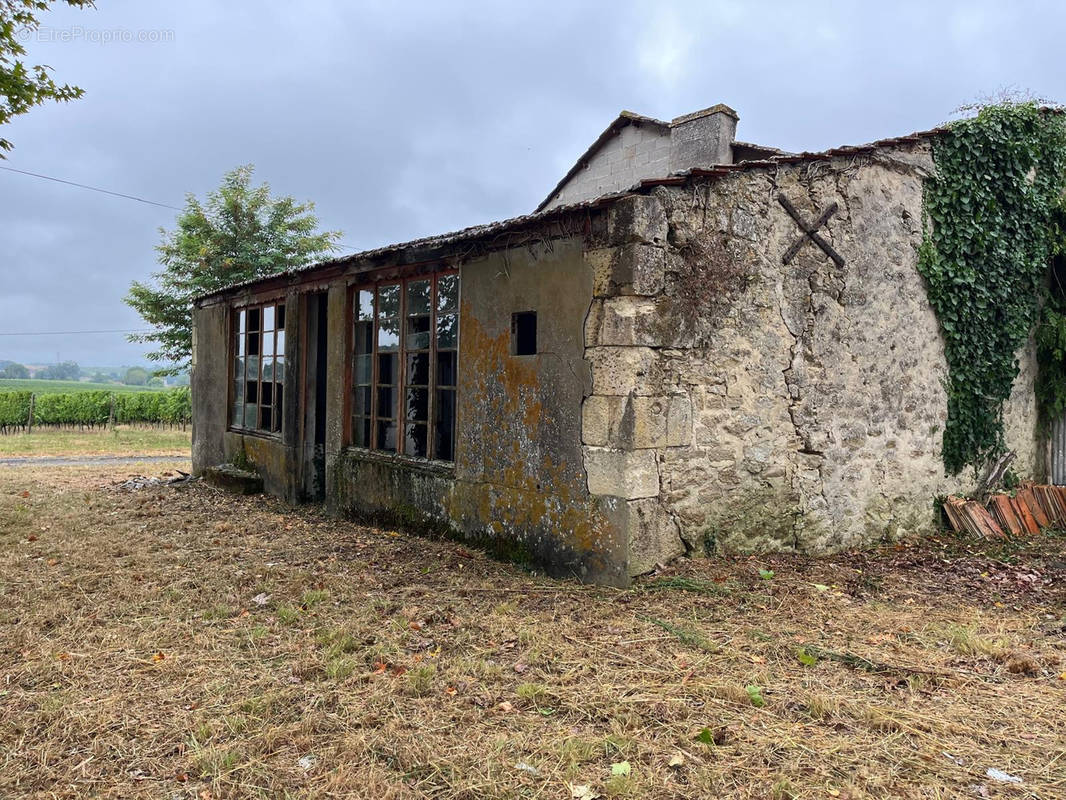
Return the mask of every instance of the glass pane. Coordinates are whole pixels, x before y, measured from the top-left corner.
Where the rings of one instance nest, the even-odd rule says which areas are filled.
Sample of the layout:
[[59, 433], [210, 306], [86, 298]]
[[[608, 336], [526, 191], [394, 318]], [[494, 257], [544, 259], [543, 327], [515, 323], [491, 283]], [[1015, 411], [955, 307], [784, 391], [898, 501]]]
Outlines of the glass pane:
[[263, 406], [260, 408], [261, 428], [264, 430], [272, 430], [272, 409], [267, 406]]
[[377, 383], [385, 385], [394, 385], [397, 383], [398, 363], [398, 355], [394, 354], [379, 354], [378, 359], [378, 372]]
[[407, 338], [405, 344], [405, 348], [409, 350], [420, 350], [429, 349], [430, 343], [429, 339], [430, 321], [430, 317], [428, 316], [421, 316], [409, 317], [407, 321]]
[[359, 322], [355, 324], [354, 339], [354, 345], [353, 349], [355, 353], [371, 353], [373, 349], [373, 342], [372, 338], [373, 322]]
[[459, 289], [459, 278], [457, 274], [438, 276], [437, 289], [437, 308], [439, 312], [454, 311], [458, 309]]
[[407, 364], [406, 381], [407, 385], [426, 386], [429, 382], [429, 353], [409, 353], [407, 356]]
[[440, 386], [452, 386], [456, 385], [456, 371], [457, 353], [454, 351], [442, 351], [437, 353], [437, 384]]
[[277, 313], [276, 328], [280, 330], [285, 328], [285, 305], [280, 303], [277, 307]]
[[246, 316], [246, 310], [241, 310], [238, 315], [238, 330], [242, 333], [246, 331], [246, 325], [247, 321]]
[[285, 361], [283, 355], [278, 355], [275, 359], [274, 379], [276, 382], [283, 383], [285, 379]]
[[370, 386], [356, 388], [353, 392], [352, 399], [352, 413], [356, 416], [369, 416], [371, 412], [371, 400], [372, 390]]
[[263, 355], [270, 356], [274, 355], [274, 346], [275, 344], [273, 331], [267, 331], [262, 336], [262, 349]]
[[257, 405], [246, 405], [244, 415], [244, 427], [249, 428], [255, 428], [257, 423]]
[[410, 281], [407, 286], [407, 307], [406, 312], [409, 316], [423, 314], [429, 314], [431, 302], [431, 282], [427, 280]]
[[441, 460], [450, 461], [454, 460], [455, 409], [455, 390], [443, 390], [437, 392], [436, 403], [436, 421], [434, 451], [434, 458]]
[[277, 342], [276, 350], [277, 354], [281, 355], [285, 355], [285, 334], [284, 330], [278, 330], [276, 334], [276, 338]]
[[275, 392], [274, 421], [273, 430], [280, 431], [282, 427], [283, 415], [283, 393], [281, 390], [282, 386], [278, 385]]
[[458, 322], [458, 316], [454, 314], [438, 315], [437, 324], [437, 347], [443, 349], [450, 349], [455, 348], [457, 344]]
[[233, 391], [233, 402], [236, 404], [243, 404], [244, 400], [244, 389], [245, 383], [243, 379], [234, 380]]
[[234, 358], [233, 371], [233, 378], [238, 381], [243, 380], [244, 376], [243, 372], [244, 368], [244, 359], [240, 357]]
[[231, 410], [231, 424], [237, 426], [241, 426], [243, 422], [244, 407], [243, 404], [235, 404]]
[[249, 309], [247, 312], [248, 316], [247, 323], [249, 332], [258, 332], [261, 328], [260, 324], [261, 320], [260, 309]]
[[245, 355], [246, 340], [246, 336], [242, 334], [238, 334], [237, 339], [237, 355]]
[[247, 337], [247, 351], [249, 355], [258, 355], [260, 352], [260, 338], [261, 334], [257, 333], [249, 333]]
[[405, 430], [405, 446], [404, 451], [406, 455], [423, 458], [427, 457], [428, 452], [427, 448], [428, 442], [428, 427], [422, 423], [417, 425], [408, 425]]
[[353, 374], [353, 383], [357, 385], [365, 385], [371, 383], [372, 375], [372, 355], [358, 355], [354, 357]]
[[260, 360], [258, 355], [251, 355], [246, 357], [246, 368], [245, 379], [252, 381], [257, 380], [259, 375], [259, 364]]
[[406, 416], [407, 420], [428, 421], [428, 414], [429, 394], [428, 389], [422, 388], [408, 388], [405, 390], [406, 398]]
[[378, 349], [381, 351], [396, 351], [399, 347], [399, 320], [394, 318], [379, 320], [378, 341]]
[[245, 399], [247, 403], [252, 404], [258, 403], [259, 399], [259, 385], [257, 381], [251, 380], [245, 382]]
[[377, 429], [377, 445], [376, 449], [381, 450], [396, 451], [397, 435], [397, 426], [395, 422], [379, 421]]
[[378, 387], [377, 394], [377, 416], [380, 418], [396, 418], [396, 408], [397, 390], [393, 387]]
[[363, 321], [372, 321], [374, 316], [373, 294], [371, 290], [365, 289], [357, 291], [356, 302], [356, 319]]
[[270, 331], [274, 329], [275, 310], [273, 306], [267, 306], [263, 308], [263, 331]]
[[400, 311], [400, 287], [397, 283], [392, 285], [382, 286], [378, 288], [378, 311], [379, 317], [394, 317], [399, 315]]
[[371, 422], [369, 418], [354, 418], [352, 423], [353, 441], [354, 445], [360, 447], [370, 447], [370, 438]]

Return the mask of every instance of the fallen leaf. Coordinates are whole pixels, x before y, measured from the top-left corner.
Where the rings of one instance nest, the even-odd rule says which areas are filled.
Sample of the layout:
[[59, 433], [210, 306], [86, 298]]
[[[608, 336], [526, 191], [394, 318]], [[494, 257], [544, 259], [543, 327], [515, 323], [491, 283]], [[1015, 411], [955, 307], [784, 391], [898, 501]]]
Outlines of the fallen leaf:
[[70, 654], [66, 652], [62, 652], [57, 654], [57, 659], [62, 661], [66, 661], [70, 659]]
[[410, 621], [409, 624], [410, 629], [417, 631], [422, 629], [423, 626], [421, 622], [415, 621]]
[[587, 785], [580, 785], [567, 783], [567, 787], [571, 793], [571, 797], [575, 800], [596, 800], [600, 795], [596, 793]]
[[537, 768], [527, 763], [523, 762], [518, 762], [515, 766], [516, 769], [526, 772], [534, 776], [539, 776], [540, 772]]
[[989, 768], [986, 772], [987, 777], [999, 782], [1004, 783], [1020, 784], [1024, 782], [1020, 777], [1009, 774], [996, 768]]
[[528, 666], [525, 664], [520, 662], [515, 664], [513, 668], [515, 672], [520, 674], [524, 673], [528, 670]]
[[454, 687], [449, 686], [445, 688], [445, 693], [451, 696], [453, 696], [457, 694], [457, 689]]
[[317, 758], [312, 753], [299, 758], [297, 764], [305, 771], [309, 771], [313, 769], [317, 762]]
[[152, 657], [152, 661], [156, 662], [160, 662], [166, 658], [165, 654], [161, 651], [157, 651]]
[[50, 558], [46, 562], [48, 566], [56, 566], [59, 562], [58, 560], [54, 558]]
[[511, 713], [514, 709], [513, 704], [508, 701], [504, 701], [498, 704], [498, 708], [502, 711], [506, 713]]
[[611, 763], [611, 775], [614, 777], [629, 777], [631, 773], [631, 764], [627, 761]]
[[29, 498], [30, 494], [29, 491], [22, 491], [19, 496], [23, 498]]
[[37, 541], [38, 539], [37, 535], [33, 534], [31, 534], [27, 537], [27, 541], [32, 542]]
[[271, 599], [271, 595], [267, 593], [260, 593], [252, 598], [252, 602], [259, 606], [265, 606], [269, 601]]
[[374, 669], [373, 674], [379, 675], [385, 673], [386, 669], [386, 664], [380, 662], [374, 663]]
[[827, 585], [815, 583], [811, 585], [819, 592], [826, 592], [831, 588]]
[[673, 768], [677, 768], [683, 766], [685, 762], [685, 759], [683, 755], [679, 753], [676, 753], [669, 759], [668, 766]]
[[768, 660], [764, 657], [759, 655], [749, 655], [750, 661], [755, 664], [766, 664]]

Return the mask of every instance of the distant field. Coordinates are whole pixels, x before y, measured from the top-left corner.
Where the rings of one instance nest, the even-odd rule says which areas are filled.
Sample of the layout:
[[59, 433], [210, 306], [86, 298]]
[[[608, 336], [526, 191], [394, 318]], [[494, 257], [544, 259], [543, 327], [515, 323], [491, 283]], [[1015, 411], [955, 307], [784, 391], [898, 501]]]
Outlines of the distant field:
[[33, 379], [0, 379], [0, 392], [21, 391], [29, 391], [39, 394], [49, 394], [82, 391], [106, 391], [120, 393], [150, 391], [160, 391], [162, 387], [136, 386], [130, 386], [119, 384]]
[[19, 433], [0, 436], [0, 457], [106, 455], [124, 456], [159, 455], [172, 455], [188, 459], [191, 445], [191, 429], [185, 429], [128, 425], [118, 425], [113, 431], [102, 427], [92, 430], [76, 430], [36, 429], [31, 433]]

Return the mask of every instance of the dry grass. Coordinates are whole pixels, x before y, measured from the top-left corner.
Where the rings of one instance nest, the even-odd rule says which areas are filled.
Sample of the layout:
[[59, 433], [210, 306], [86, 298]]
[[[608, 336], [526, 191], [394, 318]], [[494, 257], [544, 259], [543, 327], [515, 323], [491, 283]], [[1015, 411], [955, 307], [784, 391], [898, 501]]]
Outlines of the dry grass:
[[[571, 798], [574, 783], [606, 797], [658, 798], [966, 797], [983, 785], [992, 797], [1066, 797], [1066, 609], [1063, 602], [1066, 541], [1053, 537], [988, 553], [955, 539], [869, 555], [817, 560], [779, 558], [689, 561], [624, 592], [546, 580], [461, 547], [333, 521], [308, 508], [292, 512], [270, 499], [229, 497], [205, 486], [118, 491], [122, 469], [65, 468], [0, 472], [0, 797], [166, 797]], [[1024, 778], [1021, 786], [994, 783], [984, 776], [990, 766]]]

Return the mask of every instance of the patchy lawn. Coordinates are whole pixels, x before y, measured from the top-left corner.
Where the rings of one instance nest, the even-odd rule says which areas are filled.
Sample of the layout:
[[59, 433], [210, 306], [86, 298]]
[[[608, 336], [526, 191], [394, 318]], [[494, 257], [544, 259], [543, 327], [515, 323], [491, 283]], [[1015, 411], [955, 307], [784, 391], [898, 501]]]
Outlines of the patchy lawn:
[[[462, 547], [334, 521], [309, 508], [291, 512], [272, 499], [230, 497], [200, 483], [181, 488], [121, 489], [122, 468], [69, 468], [0, 470], [0, 797], [154, 797], [589, 798], [1066, 797], [1066, 539], [1056, 535], [997, 548], [951, 538], [876, 553], [824, 559], [766, 558], [685, 561], [624, 591], [547, 580]], [[1000, 782], [986, 775], [991, 767], [1023, 782]]]
[[32, 433], [16, 433], [0, 436], [0, 457], [102, 455], [124, 456], [157, 455], [172, 455], [188, 459], [191, 447], [191, 431], [161, 427], [120, 425], [111, 432], [105, 428], [87, 430], [35, 428]]

